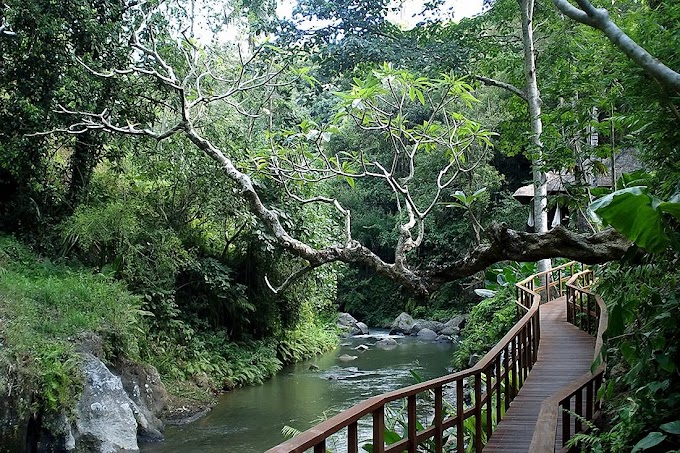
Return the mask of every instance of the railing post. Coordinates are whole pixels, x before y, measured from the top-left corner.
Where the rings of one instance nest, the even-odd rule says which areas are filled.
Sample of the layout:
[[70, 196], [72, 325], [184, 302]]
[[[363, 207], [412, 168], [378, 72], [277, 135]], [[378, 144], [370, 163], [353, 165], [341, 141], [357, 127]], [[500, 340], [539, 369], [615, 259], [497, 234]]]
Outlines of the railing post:
[[442, 427], [443, 419], [443, 390], [442, 386], [435, 387], [435, 413], [434, 417], [435, 431], [435, 449], [436, 453], [442, 453], [443, 449], [443, 425]]
[[594, 398], [593, 391], [594, 384], [592, 380], [587, 384], [586, 391], [586, 408], [585, 418], [588, 420], [592, 420], [593, 418]]
[[496, 367], [495, 366], [496, 380], [495, 384], [496, 386], [496, 421], [497, 425], [501, 420], [502, 418], [502, 402], [501, 379], [501, 375], [502, 371], [500, 355], [495, 363]]
[[464, 452], [464, 433], [463, 429], [464, 397], [464, 392], [463, 379], [458, 379], [456, 387], [456, 410], [457, 438], [456, 437], [457, 450], [459, 452]]
[[373, 412], [373, 453], [384, 453], [384, 406], [381, 406]]
[[358, 423], [354, 422], [348, 426], [348, 453], [358, 453]]
[[482, 403], [481, 380], [481, 371], [474, 375], [475, 380], [474, 385], [474, 389], [475, 399], [474, 403], [475, 425], [475, 451], [478, 453], [482, 453], [482, 424], [481, 415]]
[[517, 347], [516, 338], [513, 338], [511, 342], [512, 344], [512, 372], [513, 370], [512, 377], [512, 394], [513, 398], [516, 396], [518, 388], [518, 379], [517, 372], [518, 364]]
[[492, 366], [491, 363], [485, 373], [486, 377], [486, 418], [486, 432], [487, 440], [489, 439], [492, 433], [493, 429], [493, 422], [492, 418], [493, 412], [493, 400], [492, 371]]
[[562, 446], [566, 445], [566, 444], [570, 438], [570, 401], [567, 397], [562, 403], [563, 407], [562, 418]]
[[510, 378], [511, 374], [510, 365], [510, 348], [509, 344], [504, 347], [504, 355], [503, 366], [505, 371], [504, 382], [505, 404], [506, 412], [509, 407], [511, 398], [511, 385]]
[[407, 409], [408, 413], [408, 425], [409, 453], [417, 453], [417, 424], [416, 401], [416, 395], [409, 395], [407, 401], [408, 401], [408, 405]]

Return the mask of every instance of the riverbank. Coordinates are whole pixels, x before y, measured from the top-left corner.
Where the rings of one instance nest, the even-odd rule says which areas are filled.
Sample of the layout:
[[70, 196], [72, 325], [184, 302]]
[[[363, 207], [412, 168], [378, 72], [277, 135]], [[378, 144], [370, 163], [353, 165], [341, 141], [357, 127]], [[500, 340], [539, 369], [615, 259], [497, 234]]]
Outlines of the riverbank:
[[[174, 337], [155, 330], [149, 320], [154, 318], [144, 307], [142, 298], [129, 292], [123, 283], [89, 268], [68, 266], [38, 256], [12, 238], [0, 235], [0, 393], [9, 396], [0, 402], [0, 451], [21, 451], [33, 448], [98, 451], [114, 448], [138, 449], [138, 439], [157, 440], [162, 439], [163, 418], [173, 423], [185, 422], [213, 406], [222, 392], [239, 387], [260, 383], [274, 375], [285, 365], [333, 348], [338, 342], [335, 329], [304, 313], [296, 328], [263, 339], [234, 342], [223, 332], [208, 329], [188, 331], [188, 324]], [[126, 434], [115, 438], [110, 431], [117, 429]]]

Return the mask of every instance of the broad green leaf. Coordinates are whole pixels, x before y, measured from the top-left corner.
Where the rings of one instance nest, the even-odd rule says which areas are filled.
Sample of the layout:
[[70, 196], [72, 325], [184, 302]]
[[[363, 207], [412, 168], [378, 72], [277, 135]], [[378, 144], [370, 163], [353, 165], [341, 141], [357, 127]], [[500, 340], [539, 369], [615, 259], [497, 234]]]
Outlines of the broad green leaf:
[[639, 246], [651, 252], [659, 252], [666, 249], [670, 241], [663, 228], [661, 212], [657, 207], [658, 203], [647, 193], [647, 188], [643, 186], [636, 186], [614, 192], [599, 199], [592, 203], [590, 207], [602, 220], [606, 224], [610, 225]]
[[483, 298], [490, 298], [495, 296], [496, 292], [496, 291], [485, 289], [475, 289], [474, 292], [479, 296]]
[[403, 438], [396, 432], [391, 430], [385, 429], [384, 434], [384, 439], [387, 444], [392, 444], [397, 442], [401, 440]]
[[657, 362], [659, 363], [662, 369], [670, 373], [675, 372], [676, 365], [672, 358], [667, 354], [660, 354], [655, 357]]
[[666, 439], [666, 435], [659, 432], [651, 432], [644, 438], [637, 443], [633, 448], [632, 453], [637, 453], [635, 452], [646, 450], [655, 446], [662, 442]]
[[676, 219], [680, 220], [680, 203], [676, 202], [663, 202], [658, 205], [658, 209], [662, 211], [670, 214], [676, 218]]
[[660, 429], [667, 432], [671, 434], [680, 434], [680, 420], [677, 420], [673, 422], [666, 423], [660, 426]]

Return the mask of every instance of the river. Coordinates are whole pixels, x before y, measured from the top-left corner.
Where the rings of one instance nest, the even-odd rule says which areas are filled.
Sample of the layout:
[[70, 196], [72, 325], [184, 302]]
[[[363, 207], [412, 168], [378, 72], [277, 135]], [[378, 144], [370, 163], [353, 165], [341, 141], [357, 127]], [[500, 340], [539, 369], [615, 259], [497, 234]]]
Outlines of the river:
[[[304, 431], [326, 414], [330, 416], [369, 397], [415, 383], [411, 370], [415, 371], [426, 380], [447, 374], [454, 350], [452, 345], [421, 341], [414, 337], [396, 337], [399, 346], [389, 350], [372, 347], [376, 340], [387, 336], [387, 331], [371, 329], [371, 335], [343, 339], [335, 350], [286, 368], [262, 385], [243, 388], [224, 394], [210, 413], [201, 419], [188, 425], [167, 428], [165, 442], [142, 445], [142, 453], [167, 453], [171, 452], [194, 453], [260, 453], [285, 440], [280, 432], [285, 424]], [[354, 361], [342, 362], [337, 358], [344, 354], [358, 356]], [[362, 352], [353, 349], [362, 344], [370, 345], [370, 349]], [[317, 365], [319, 371], [310, 370], [311, 365]]]

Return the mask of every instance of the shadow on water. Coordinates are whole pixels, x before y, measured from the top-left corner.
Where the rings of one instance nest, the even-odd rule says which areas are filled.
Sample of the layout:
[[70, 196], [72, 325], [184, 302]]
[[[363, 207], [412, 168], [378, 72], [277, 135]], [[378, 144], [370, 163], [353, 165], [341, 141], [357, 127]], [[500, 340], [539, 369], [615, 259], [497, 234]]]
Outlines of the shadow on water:
[[[285, 368], [277, 375], [260, 386], [239, 389], [222, 396], [217, 406], [205, 417], [191, 424], [167, 429], [165, 443], [141, 445], [144, 453], [195, 452], [235, 452], [253, 453], [262, 452], [285, 440], [280, 431], [285, 424], [304, 431], [322, 418], [325, 414], [329, 417], [369, 397], [415, 383], [410, 371], [414, 370], [426, 380], [447, 374], [453, 351], [453, 345], [421, 341], [414, 337], [395, 337], [399, 344], [392, 349], [381, 349], [373, 346], [376, 340], [387, 337], [387, 331], [371, 329], [371, 334], [344, 339], [335, 350], [306, 361]], [[345, 354], [358, 357], [345, 363], [337, 358]], [[371, 347], [365, 351], [354, 350], [361, 343]], [[310, 370], [311, 365], [319, 366], [319, 371]]]

